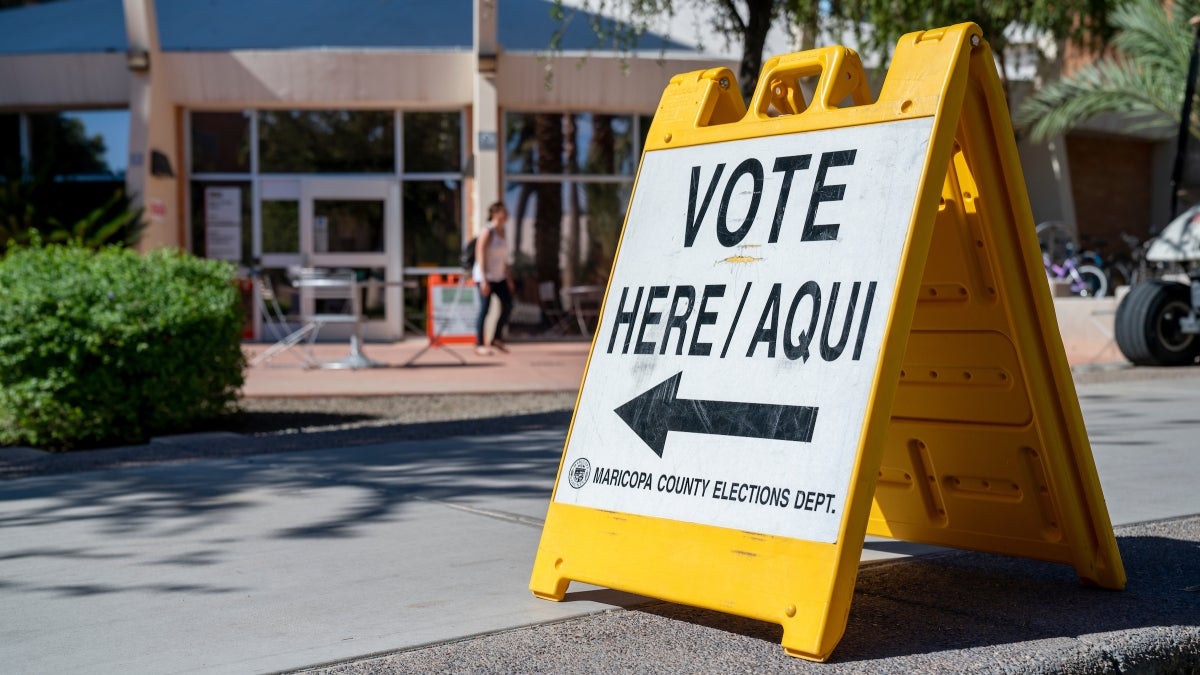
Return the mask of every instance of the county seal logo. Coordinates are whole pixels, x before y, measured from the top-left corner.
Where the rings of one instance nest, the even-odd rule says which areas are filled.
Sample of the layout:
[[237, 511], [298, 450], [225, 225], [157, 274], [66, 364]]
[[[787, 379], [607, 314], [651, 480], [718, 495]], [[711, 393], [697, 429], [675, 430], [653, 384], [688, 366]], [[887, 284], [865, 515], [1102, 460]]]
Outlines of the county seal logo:
[[569, 483], [573, 488], [578, 489], [587, 483], [591, 470], [590, 462], [585, 458], [579, 458], [571, 466], [569, 472]]

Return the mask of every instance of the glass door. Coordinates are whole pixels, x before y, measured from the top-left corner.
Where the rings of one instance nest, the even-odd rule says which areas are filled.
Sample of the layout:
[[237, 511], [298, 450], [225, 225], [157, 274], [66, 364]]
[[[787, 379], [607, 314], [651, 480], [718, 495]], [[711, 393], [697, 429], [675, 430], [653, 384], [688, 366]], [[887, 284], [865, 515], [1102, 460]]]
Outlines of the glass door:
[[[299, 297], [291, 281], [294, 271], [302, 267], [304, 259], [300, 246], [300, 206], [301, 180], [288, 178], [265, 178], [257, 181], [255, 188], [256, 198], [253, 219], [257, 226], [255, 230], [253, 266], [257, 268], [262, 283], [269, 294], [260, 305], [255, 307], [255, 335], [264, 340], [277, 341], [298, 328]], [[286, 318], [286, 325], [274, 325], [262, 314], [269, 311]], [[276, 307], [268, 307], [267, 302], [274, 302]]]
[[[322, 299], [311, 292], [299, 292], [290, 281], [306, 268], [334, 271], [352, 270], [362, 285], [359, 298], [363, 319], [359, 337], [370, 340], [395, 340], [403, 337], [404, 315], [402, 280], [402, 238], [400, 230], [400, 191], [398, 181], [372, 178], [270, 178], [259, 179], [255, 219], [259, 225], [255, 243], [258, 266], [285, 314], [291, 319], [316, 312], [342, 313], [346, 308], [321, 308]], [[331, 324], [320, 333], [333, 339], [349, 337], [352, 326]]]
[[[361, 336], [365, 339], [392, 340], [402, 338], [403, 328], [402, 258], [399, 213], [399, 185], [397, 181], [384, 179], [362, 179], [313, 178], [302, 180], [299, 207], [299, 243], [304, 267], [334, 270], [353, 270], [359, 281], [366, 282], [360, 290], [360, 303], [363, 319]], [[313, 302], [312, 298], [301, 297], [301, 303]], [[308, 312], [314, 307], [305, 306]]]

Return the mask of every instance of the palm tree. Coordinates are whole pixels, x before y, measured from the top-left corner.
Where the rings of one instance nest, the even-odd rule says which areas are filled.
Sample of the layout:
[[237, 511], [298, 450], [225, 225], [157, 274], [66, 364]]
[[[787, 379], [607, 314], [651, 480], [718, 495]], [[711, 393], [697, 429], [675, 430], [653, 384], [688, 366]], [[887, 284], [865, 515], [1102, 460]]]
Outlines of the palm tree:
[[[1028, 129], [1033, 139], [1039, 142], [1062, 134], [1102, 114], [1116, 114], [1128, 120], [1127, 129], [1169, 137], [1178, 130], [1187, 81], [1189, 59], [1195, 34], [1188, 21], [1200, 13], [1200, 0], [1177, 0], [1168, 4], [1157, 0], [1132, 0], [1113, 10], [1110, 19], [1117, 32], [1112, 41], [1113, 51], [1056, 82], [1047, 85], [1020, 105], [1014, 120], [1016, 127]], [[1193, 113], [1189, 122], [1190, 134], [1200, 139], [1200, 119]]]

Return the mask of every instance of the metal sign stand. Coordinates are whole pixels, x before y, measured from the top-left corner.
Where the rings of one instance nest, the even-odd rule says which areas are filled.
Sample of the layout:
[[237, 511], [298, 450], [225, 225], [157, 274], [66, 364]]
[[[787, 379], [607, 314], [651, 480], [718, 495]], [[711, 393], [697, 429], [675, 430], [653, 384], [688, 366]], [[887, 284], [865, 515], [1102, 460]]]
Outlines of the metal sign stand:
[[[466, 365], [466, 359], [441, 339], [452, 320], [452, 316], [448, 313], [440, 318], [435, 318], [435, 330], [433, 335], [428, 338], [427, 344], [405, 362], [401, 367], [408, 367], [415, 363], [420, 357], [430, 350], [436, 347], [444, 350], [458, 360], [459, 365]], [[467, 288], [467, 274], [461, 274], [451, 297], [451, 304], [455, 304], [460, 299], [462, 291], [474, 292], [473, 288]], [[433, 303], [429, 303], [431, 313], [432, 311]]]

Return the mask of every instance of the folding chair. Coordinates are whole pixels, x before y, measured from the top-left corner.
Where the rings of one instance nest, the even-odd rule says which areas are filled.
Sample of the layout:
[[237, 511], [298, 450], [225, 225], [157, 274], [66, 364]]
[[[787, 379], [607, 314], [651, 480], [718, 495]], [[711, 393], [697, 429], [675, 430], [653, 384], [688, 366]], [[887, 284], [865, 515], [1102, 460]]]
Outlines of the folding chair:
[[538, 293], [539, 307], [543, 315], [550, 326], [547, 330], [548, 333], [565, 334], [567, 329], [571, 324], [571, 315], [563, 309], [554, 281], [543, 281], [538, 284]]
[[[256, 301], [262, 321], [264, 335], [273, 342], [270, 347], [253, 357], [250, 361], [251, 366], [265, 363], [295, 346], [316, 329], [316, 326], [308, 325], [302, 321], [299, 329], [292, 329], [293, 323], [280, 305], [271, 280], [262, 274], [261, 270], [253, 270], [251, 276], [255, 291]], [[299, 357], [303, 366], [308, 367], [312, 365], [306, 354], [301, 353]]]
[[[353, 271], [333, 271], [308, 268], [290, 270], [292, 285], [299, 291], [302, 298], [307, 294], [315, 311], [307, 312], [303, 308], [310, 303], [302, 300], [300, 315], [301, 327], [287, 334], [288, 323], [267, 281], [257, 274], [255, 279], [264, 319], [277, 341], [269, 348], [251, 360], [251, 366], [264, 363], [304, 341], [305, 348], [300, 356], [303, 367], [314, 368], [323, 366], [313, 355], [313, 346], [322, 328], [331, 323], [356, 324], [359, 319], [355, 307], [356, 278]], [[341, 301], [341, 311], [318, 311], [316, 301]]]
[[283, 340], [289, 333], [289, 319], [279, 303], [271, 280], [263, 275], [260, 270], [253, 270], [251, 274], [251, 280], [254, 287], [256, 300], [265, 332], [273, 341]]

